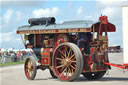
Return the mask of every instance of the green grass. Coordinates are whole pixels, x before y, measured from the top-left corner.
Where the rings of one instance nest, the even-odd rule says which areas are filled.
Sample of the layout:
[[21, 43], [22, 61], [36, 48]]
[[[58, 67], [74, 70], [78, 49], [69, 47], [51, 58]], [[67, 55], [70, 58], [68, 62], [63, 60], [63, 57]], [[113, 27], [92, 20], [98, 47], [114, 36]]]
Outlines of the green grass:
[[23, 64], [24, 62], [25, 61], [21, 61], [17, 62], [8, 62], [4, 64], [0, 63], [0, 67], [10, 66], [19, 64]]

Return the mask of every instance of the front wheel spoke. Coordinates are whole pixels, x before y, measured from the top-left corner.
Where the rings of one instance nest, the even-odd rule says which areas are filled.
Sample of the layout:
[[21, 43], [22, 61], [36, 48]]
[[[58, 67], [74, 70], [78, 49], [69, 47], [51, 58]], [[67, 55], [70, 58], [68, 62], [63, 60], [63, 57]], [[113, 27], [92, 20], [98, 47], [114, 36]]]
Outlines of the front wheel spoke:
[[29, 65], [30, 67], [32, 65], [30, 60]]
[[32, 76], [32, 71], [30, 71], [30, 76]]
[[28, 69], [28, 65], [26, 65], [27, 70]]
[[28, 66], [29, 68], [30, 64], [28, 61]]
[[28, 74], [30, 71], [28, 68], [27, 70]]
[[30, 75], [30, 70], [28, 70], [28, 74]]
[[32, 61], [31, 63], [31, 67], [33, 65]]
[[30, 70], [33, 71], [33, 68]]

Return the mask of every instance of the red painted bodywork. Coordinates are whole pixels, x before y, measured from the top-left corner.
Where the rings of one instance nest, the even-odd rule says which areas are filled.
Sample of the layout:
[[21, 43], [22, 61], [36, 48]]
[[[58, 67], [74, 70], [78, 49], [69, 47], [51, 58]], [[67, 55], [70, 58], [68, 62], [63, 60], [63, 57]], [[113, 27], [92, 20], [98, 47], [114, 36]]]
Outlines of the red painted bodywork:
[[[107, 24], [102, 24], [101, 23], [102, 28], [101, 31], [104, 32], [105, 32], [105, 25], [106, 25], [107, 31], [108, 32], [115, 32], [116, 30], [116, 29], [115, 25], [112, 24], [108, 22]], [[101, 22], [96, 22], [98, 23], [94, 24], [95, 28], [95, 32], [98, 32], [99, 27]]]
[[53, 51], [53, 49], [51, 48], [44, 48], [41, 54], [41, 64], [43, 65], [47, 65], [47, 66], [51, 64], [51, 59], [50, 58], [52, 57], [51, 54]]
[[42, 65], [49, 65], [49, 59], [50, 61], [49, 57], [42, 57], [41, 62]]
[[107, 18], [109, 17], [105, 16], [101, 16], [100, 18], [99, 16], [99, 21], [105, 24], [108, 24], [108, 19]]

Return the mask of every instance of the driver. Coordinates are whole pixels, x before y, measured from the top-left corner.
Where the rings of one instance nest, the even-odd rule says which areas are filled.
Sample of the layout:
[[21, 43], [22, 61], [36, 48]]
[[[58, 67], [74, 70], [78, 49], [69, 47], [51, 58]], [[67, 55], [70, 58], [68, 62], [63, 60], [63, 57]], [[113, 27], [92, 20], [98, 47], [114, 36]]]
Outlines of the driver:
[[84, 52], [89, 55], [90, 54], [90, 50], [89, 41], [91, 37], [91, 33], [89, 32], [84, 33], [86, 32], [80, 32], [82, 33], [78, 33], [78, 39], [77, 44], [79, 48], [84, 48]]

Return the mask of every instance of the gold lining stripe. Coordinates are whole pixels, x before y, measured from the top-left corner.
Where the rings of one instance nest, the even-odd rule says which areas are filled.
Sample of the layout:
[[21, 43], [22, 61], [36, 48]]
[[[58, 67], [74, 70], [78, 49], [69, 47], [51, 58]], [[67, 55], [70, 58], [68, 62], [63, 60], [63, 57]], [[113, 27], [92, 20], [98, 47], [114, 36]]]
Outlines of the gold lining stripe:
[[27, 30], [17, 31], [17, 34], [38, 34], [45, 33], [43, 34], [50, 33], [48, 34], [57, 33], [66, 33], [79, 32], [91, 32], [91, 28], [80, 28], [76, 29], [56, 29], [42, 30]]
[[42, 55], [44, 48], [41, 48], [41, 53], [40, 51], [41, 55], [42, 56], [44, 55]]

